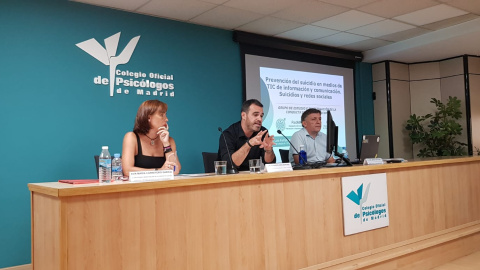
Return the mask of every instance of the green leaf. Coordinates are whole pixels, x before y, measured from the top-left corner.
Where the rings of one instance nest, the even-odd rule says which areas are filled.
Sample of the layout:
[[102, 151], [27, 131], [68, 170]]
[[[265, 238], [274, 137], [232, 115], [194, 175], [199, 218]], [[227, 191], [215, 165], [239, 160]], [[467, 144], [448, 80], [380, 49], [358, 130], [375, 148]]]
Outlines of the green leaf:
[[[429, 103], [435, 104], [437, 111], [423, 116], [419, 116], [412, 114], [407, 121], [405, 127], [413, 144], [418, 144], [423, 148], [419, 150], [418, 156], [423, 157], [460, 155], [464, 155], [466, 152], [464, 147], [466, 144], [455, 140], [455, 136], [461, 135], [463, 128], [457, 121], [462, 118], [461, 105], [461, 100], [456, 97], [450, 96], [445, 104], [433, 97]], [[480, 154], [480, 148], [477, 152]]]

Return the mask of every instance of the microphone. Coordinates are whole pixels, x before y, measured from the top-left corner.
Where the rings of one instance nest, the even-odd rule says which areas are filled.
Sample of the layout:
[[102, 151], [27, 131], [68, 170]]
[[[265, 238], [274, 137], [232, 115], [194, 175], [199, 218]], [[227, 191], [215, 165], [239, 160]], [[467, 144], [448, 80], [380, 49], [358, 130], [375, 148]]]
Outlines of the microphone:
[[306, 169], [311, 167], [309, 166], [308, 166], [306, 161], [299, 153], [299, 152], [294, 146], [288, 138], [283, 134], [281, 130], [277, 130], [277, 133], [283, 136], [289, 143], [296, 152], [301, 160], [303, 161], [304, 165], [302, 167]]
[[231, 168], [229, 169], [227, 169], [227, 174], [237, 174], [239, 173], [237, 169], [234, 167], [233, 163], [229, 150], [225, 137], [225, 136], [221, 127], [218, 127], [218, 131], [222, 134], [227, 151], [231, 164]]

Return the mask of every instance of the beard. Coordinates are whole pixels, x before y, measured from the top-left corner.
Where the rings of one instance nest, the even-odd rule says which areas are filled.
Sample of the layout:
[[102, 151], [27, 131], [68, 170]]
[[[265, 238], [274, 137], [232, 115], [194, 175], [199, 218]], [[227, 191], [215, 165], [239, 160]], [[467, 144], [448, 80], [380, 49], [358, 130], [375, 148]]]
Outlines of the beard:
[[252, 131], [253, 130], [255, 132], [257, 132], [261, 130], [262, 123], [261, 123], [255, 122], [257, 123], [251, 123], [250, 127]]
[[257, 132], [261, 130], [262, 128], [262, 123], [260, 122], [252, 122], [248, 125], [250, 129], [251, 130], [254, 132]]

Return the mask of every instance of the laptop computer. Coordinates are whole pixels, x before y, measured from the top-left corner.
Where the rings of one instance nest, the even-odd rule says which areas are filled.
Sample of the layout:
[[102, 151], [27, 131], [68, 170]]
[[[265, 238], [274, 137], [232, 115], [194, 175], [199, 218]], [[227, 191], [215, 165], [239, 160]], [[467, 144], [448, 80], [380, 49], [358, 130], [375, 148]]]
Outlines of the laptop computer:
[[[363, 164], [363, 161], [368, 158], [376, 158], [378, 154], [379, 143], [380, 141], [380, 136], [378, 135], [363, 135], [362, 140], [360, 152], [360, 158], [358, 159], [350, 159], [351, 164]], [[328, 163], [323, 166], [325, 167], [340, 167], [345, 166], [345, 164], [335, 162], [337, 163]]]
[[380, 136], [378, 135], [363, 135], [362, 140], [360, 152], [360, 161], [362, 162], [367, 158], [376, 158], [378, 154], [379, 143], [380, 141]]

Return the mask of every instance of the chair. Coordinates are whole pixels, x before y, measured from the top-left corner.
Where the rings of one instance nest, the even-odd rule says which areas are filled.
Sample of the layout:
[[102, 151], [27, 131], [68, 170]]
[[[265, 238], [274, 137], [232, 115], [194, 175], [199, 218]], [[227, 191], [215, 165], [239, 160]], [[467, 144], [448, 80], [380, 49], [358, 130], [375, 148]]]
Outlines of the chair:
[[283, 149], [279, 149], [280, 154], [282, 162], [283, 163], [287, 163], [291, 162], [289, 160], [289, 150]]
[[210, 173], [215, 172], [214, 161], [216, 161], [218, 157], [218, 155], [217, 153], [207, 152], [202, 152], [202, 154], [204, 166], [205, 173]]
[[97, 178], [99, 178], [99, 155], [94, 155], [95, 162], [96, 168]]

